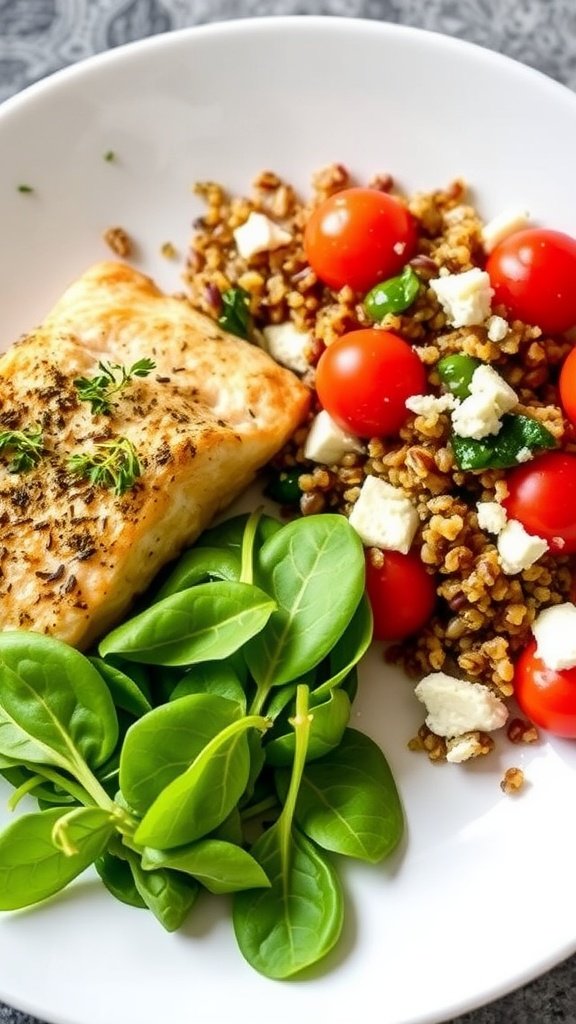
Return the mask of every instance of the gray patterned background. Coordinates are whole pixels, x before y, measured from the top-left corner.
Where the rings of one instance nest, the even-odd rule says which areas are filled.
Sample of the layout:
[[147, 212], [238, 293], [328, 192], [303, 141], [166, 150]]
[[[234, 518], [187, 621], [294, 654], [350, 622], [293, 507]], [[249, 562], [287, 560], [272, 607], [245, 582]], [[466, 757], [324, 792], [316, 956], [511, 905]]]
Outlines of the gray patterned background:
[[[314, 14], [364, 17], [431, 29], [472, 41], [515, 58], [546, 73], [576, 90], [576, 0], [308, 0], [121, 0], [0, 0], [0, 101], [55, 70], [100, 51], [154, 34], [206, 22], [259, 15]], [[535, 982], [496, 1003], [446, 1024], [576, 1024], [576, 956]], [[32, 1018], [0, 1004], [0, 1024], [39, 1024]], [[535, 928], [538, 912], [535, 907]]]

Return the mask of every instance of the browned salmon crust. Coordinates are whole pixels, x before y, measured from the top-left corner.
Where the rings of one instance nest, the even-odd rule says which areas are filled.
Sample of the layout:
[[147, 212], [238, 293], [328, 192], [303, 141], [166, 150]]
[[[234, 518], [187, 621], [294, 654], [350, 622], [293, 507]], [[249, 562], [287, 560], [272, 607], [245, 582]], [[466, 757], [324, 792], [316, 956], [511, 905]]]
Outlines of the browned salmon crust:
[[[0, 360], [0, 431], [42, 427], [44, 453], [38, 464], [26, 473], [11, 473], [7, 454], [0, 454], [0, 628], [23, 628], [51, 634], [83, 649], [127, 612], [135, 596], [147, 587], [159, 569], [199, 535], [213, 517], [242, 491], [306, 416], [309, 392], [293, 374], [274, 363], [261, 349], [223, 332], [183, 300], [162, 294], [151, 280], [128, 266], [108, 262], [96, 265], [69, 288], [40, 327], [11, 348]], [[135, 486], [121, 496], [68, 472], [69, 455], [93, 451], [96, 444], [124, 436], [134, 445], [143, 471]], [[74, 378], [97, 375], [99, 359], [128, 366], [146, 356], [157, 365], [147, 378], [133, 379], [119, 395], [110, 415], [94, 414], [88, 401], [80, 401]]]

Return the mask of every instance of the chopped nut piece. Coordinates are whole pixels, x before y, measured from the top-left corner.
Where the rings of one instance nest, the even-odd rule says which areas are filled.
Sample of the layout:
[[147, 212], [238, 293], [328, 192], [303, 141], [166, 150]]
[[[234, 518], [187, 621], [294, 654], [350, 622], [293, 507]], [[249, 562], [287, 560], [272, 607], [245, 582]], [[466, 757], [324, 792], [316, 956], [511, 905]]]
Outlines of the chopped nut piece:
[[517, 792], [525, 785], [525, 778], [522, 769], [516, 767], [512, 767], [507, 769], [500, 783], [500, 787], [505, 794], [509, 795]]
[[103, 237], [105, 242], [114, 253], [122, 258], [129, 258], [133, 253], [133, 244], [131, 239], [127, 232], [121, 227], [111, 227], [105, 231]]

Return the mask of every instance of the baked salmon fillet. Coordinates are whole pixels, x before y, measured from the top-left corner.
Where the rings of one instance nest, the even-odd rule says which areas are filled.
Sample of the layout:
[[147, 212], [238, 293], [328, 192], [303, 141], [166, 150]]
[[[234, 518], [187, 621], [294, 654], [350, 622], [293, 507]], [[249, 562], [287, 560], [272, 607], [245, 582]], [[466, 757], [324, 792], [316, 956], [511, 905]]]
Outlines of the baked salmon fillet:
[[[94, 266], [67, 290], [39, 328], [18, 342], [0, 358], [0, 468], [0, 629], [24, 628], [53, 635], [84, 649], [128, 611], [136, 595], [144, 591], [160, 568], [180, 553], [251, 481], [306, 416], [310, 393], [300, 380], [257, 347], [222, 331], [210, 320], [192, 309], [186, 300], [163, 295], [150, 279], [126, 265], [107, 262]], [[82, 399], [74, 380], [98, 376], [100, 361], [128, 367], [146, 357], [156, 364], [145, 378], [132, 377], [115, 396], [109, 413], [94, 412], [90, 402]], [[137, 476], [122, 494], [112, 482], [90, 480], [81, 470], [72, 471], [70, 456], [102, 457], [107, 443], [125, 445], [136, 456]], [[33, 464], [22, 469], [17, 438], [7, 445], [5, 431], [37, 437]]]

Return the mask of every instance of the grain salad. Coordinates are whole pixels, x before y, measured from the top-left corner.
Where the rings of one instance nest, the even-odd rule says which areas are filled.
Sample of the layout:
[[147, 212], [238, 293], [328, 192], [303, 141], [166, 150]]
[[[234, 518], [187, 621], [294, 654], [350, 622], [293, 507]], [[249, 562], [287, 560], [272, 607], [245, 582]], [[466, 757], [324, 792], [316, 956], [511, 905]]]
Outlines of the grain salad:
[[[523, 231], [530, 233], [530, 218], [524, 210], [510, 210], [486, 224], [475, 206], [464, 180], [437, 191], [404, 195], [387, 172], [357, 183], [343, 165], [335, 164], [315, 173], [307, 199], [271, 170], [259, 173], [248, 196], [230, 195], [220, 183], [204, 182], [195, 187], [206, 208], [196, 222], [185, 274], [187, 292], [194, 306], [260, 345], [301, 376], [314, 392], [311, 415], [270, 465], [270, 491], [289, 511], [308, 516], [331, 510], [347, 515], [365, 543], [368, 579], [382, 573], [392, 557], [416, 559], [432, 593], [417, 628], [407, 623], [389, 631], [375, 608], [376, 639], [387, 640], [383, 658], [401, 664], [414, 680], [426, 720], [409, 745], [435, 761], [463, 761], [492, 751], [497, 729], [515, 745], [538, 740], [537, 724], [548, 727], [528, 701], [514, 705], [518, 659], [535, 643], [532, 630], [543, 610], [572, 604], [575, 541], [552, 522], [548, 538], [526, 520], [524, 498], [509, 494], [514, 475], [552, 457], [576, 454], [576, 438], [566, 403], [561, 404], [557, 377], [574, 345], [565, 326], [552, 316], [519, 316], [497, 272], [498, 252]], [[384, 298], [362, 273], [345, 284], [313, 266], [304, 237], [313, 218], [335, 198], [367, 190], [393, 198], [409, 220], [406, 237], [396, 246], [397, 268], [386, 276]], [[327, 408], [320, 391], [323, 355], [359, 333], [399, 338], [418, 365], [409, 371], [422, 385], [402, 395], [402, 412], [393, 428], [369, 430]], [[502, 788], [511, 793], [522, 785], [522, 773], [514, 770]], [[387, 382], [404, 380], [403, 363]]]

